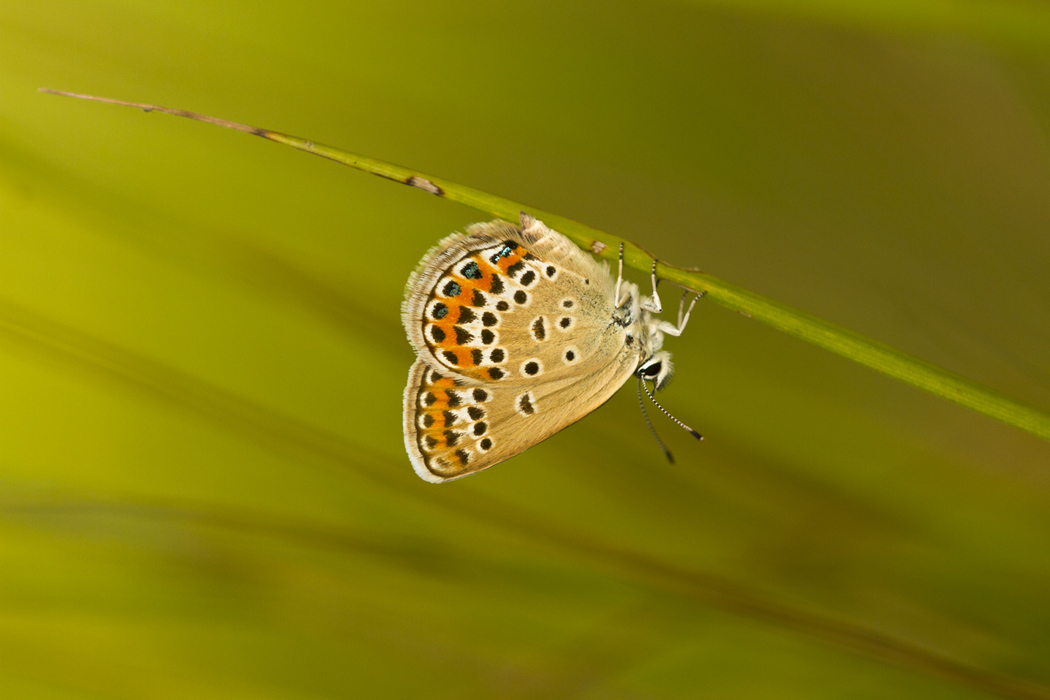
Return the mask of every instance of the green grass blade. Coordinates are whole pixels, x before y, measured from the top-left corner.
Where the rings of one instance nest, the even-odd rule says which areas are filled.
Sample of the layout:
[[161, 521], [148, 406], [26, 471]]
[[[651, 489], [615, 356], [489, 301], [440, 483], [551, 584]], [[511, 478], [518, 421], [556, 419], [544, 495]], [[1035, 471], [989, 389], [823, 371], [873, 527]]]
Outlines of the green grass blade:
[[[936, 395], [1050, 441], [1050, 414], [1023, 404], [954, 373], [806, 313], [768, 299], [701, 272], [676, 267], [660, 262], [656, 271], [660, 277], [697, 292], [706, 292], [709, 299], [782, 331]], [[298, 137], [186, 111], [41, 88], [43, 92], [172, 114], [245, 132], [296, 148], [378, 176], [408, 185], [500, 218], [516, 221], [521, 211], [532, 214], [599, 257], [616, 259], [620, 245], [624, 245], [624, 260], [628, 266], [646, 273], [650, 271], [653, 257], [637, 245], [567, 218], [421, 172]]]
[[669, 268], [665, 270], [661, 265], [661, 276], [676, 283], [708, 289], [708, 297], [726, 307], [748, 315], [777, 329], [941, 397], [1046, 439], [1050, 441], [1050, 415], [978, 384], [966, 378], [896, 349], [821, 319], [740, 288], [706, 274]]

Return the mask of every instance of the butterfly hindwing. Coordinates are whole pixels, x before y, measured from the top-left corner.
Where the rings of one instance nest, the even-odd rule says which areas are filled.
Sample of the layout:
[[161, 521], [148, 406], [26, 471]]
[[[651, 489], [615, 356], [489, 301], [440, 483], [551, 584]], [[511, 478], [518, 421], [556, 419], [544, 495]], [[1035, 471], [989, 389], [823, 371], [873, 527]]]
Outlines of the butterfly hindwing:
[[606, 401], [633, 372], [632, 358], [623, 351], [588, 376], [524, 384], [457, 384], [455, 379], [418, 359], [411, 368], [405, 395], [404, 431], [407, 450], [417, 474], [427, 481], [442, 482], [473, 474], [518, 454], [582, 418]]

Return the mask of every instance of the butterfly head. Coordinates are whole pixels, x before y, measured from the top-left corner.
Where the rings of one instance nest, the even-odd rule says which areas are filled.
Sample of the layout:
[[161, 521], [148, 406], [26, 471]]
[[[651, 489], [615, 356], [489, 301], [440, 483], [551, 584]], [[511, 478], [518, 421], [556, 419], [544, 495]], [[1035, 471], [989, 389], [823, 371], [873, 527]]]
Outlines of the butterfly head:
[[670, 382], [674, 374], [674, 366], [671, 360], [671, 354], [667, 351], [660, 350], [639, 365], [634, 375], [648, 381], [653, 381], [657, 390], [665, 388]]
[[664, 338], [664, 333], [667, 323], [650, 312], [647, 307], [647, 298], [640, 296], [635, 285], [628, 283], [627, 288], [629, 298], [623, 306], [630, 309], [629, 313], [631, 320], [628, 331], [629, 342], [635, 343], [639, 354], [639, 360], [635, 375], [647, 381], [653, 381], [657, 390], [663, 389], [670, 382], [674, 371], [670, 353], [661, 349]]

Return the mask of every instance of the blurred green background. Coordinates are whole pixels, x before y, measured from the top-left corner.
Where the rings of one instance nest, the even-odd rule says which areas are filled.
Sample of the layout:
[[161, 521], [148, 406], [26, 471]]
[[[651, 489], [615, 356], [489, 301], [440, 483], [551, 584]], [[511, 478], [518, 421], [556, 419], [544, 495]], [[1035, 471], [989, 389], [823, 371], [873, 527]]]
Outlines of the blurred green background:
[[412, 356], [397, 313], [405, 278], [430, 244], [484, 216], [417, 191], [214, 126], [35, 93], [42, 86], [190, 109], [317, 140], [430, 172], [568, 216], [636, 242], [676, 265], [691, 265], [944, 366], [1046, 411], [1050, 407], [1050, 11], [1043, 3], [914, 0], [586, 3], [161, 2], [40, 0], [0, 4], [0, 696], [14, 698], [455, 698], [1050, 697], [1050, 445], [787, 337], [710, 303], [700, 303], [685, 337], [667, 341], [679, 368], [663, 404], [708, 437], [702, 444], [655, 416], [679, 463], [668, 465], [646, 431], [631, 386], [582, 422], [509, 462], [467, 480], [436, 487], [416, 478], [403, 451], [400, 396]]

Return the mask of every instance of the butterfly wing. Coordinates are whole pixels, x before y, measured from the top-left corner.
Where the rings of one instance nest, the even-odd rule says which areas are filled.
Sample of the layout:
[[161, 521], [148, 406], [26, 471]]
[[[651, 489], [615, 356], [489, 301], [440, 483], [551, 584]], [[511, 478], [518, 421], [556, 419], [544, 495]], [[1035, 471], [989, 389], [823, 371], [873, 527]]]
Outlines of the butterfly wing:
[[480, 384], [457, 383], [453, 376], [441, 373], [419, 358], [411, 368], [405, 394], [404, 431], [406, 448], [416, 473], [425, 480], [436, 483], [460, 478], [480, 471], [516, 455], [580, 419], [607, 401], [632, 374], [635, 359], [625, 349], [609, 361], [597, 364], [589, 375], [541, 382], [530, 385], [492, 382]]
[[523, 228], [499, 221], [470, 226], [465, 234], [452, 234], [429, 252], [409, 280], [401, 316], [408, 335], [418, 355], [437, 369], [467, 381], [533, 382], [551, 371], [555, 376], [575, 373], [577, 364], [597, 351], [610, 318], [614, 285], [607, 270], [561, 235], [531, 217], [523, 216]]
[[612, 321], [614, 282], [606, 269], [564, 237], [533, 218], [523, 215], [521, 228], [500, 221], [470, 226], [465, 234], [453, 234], [429, 252], [409, 280], [401, 317], [419, 358], [410, 371], [404, 402], [405, 445], [418, 475], [435, 483], [465, 476], [509, 458], [557, 432], [603, 404], [637, 368], [638, 350], [625, 341], [627, 329]]

